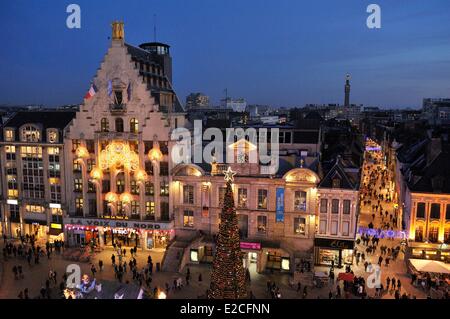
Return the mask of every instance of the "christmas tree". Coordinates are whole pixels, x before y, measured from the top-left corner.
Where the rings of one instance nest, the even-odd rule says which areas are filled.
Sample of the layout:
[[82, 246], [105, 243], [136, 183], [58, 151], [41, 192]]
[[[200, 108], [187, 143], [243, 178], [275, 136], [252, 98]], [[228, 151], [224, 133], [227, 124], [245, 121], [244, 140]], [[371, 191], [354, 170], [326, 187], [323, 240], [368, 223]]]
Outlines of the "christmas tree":
[[224, 171], [225, 175], [225, 180], [227, 181], [223, 207], [220, 218], [219, 232], [217, 236], [216, 247], [216, 252], [214, 257], [210, 288], [208, 296], [211, 299], [242, 299], [248, 297], [247, 293], [245, 273], [243, 265], [242, 254], [240, 248], [240, 241], [237, 216], [234, 204], [233, 193], [231, 185], [234, 173], [229, 166], [228, 171]]

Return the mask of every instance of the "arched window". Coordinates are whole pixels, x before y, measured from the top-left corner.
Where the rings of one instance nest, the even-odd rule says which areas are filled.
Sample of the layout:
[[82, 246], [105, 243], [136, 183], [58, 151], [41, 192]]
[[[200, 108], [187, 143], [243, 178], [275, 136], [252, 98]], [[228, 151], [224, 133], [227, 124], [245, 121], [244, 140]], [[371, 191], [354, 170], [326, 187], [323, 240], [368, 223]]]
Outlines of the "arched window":
[[121, 118], [116, 118], [115, 123], [116, 132], [124, 132], [124, 126], [123, 119]]
[[101, 132], [108, 132], [109, 130], [109, 122], [107, 118], [102, 118], [101, 121]]
[[22, 132], [22, 141], [29, 142], [36, 142], [40, 141], [40, 130], [34, 126], [30, 125], [26, 125], [28, 126], [23, 127]]
[[138, 133], [139, 126], [138, 121], [136, 118], [131, 118], [130, 123], [130, 132], [133, 133]]

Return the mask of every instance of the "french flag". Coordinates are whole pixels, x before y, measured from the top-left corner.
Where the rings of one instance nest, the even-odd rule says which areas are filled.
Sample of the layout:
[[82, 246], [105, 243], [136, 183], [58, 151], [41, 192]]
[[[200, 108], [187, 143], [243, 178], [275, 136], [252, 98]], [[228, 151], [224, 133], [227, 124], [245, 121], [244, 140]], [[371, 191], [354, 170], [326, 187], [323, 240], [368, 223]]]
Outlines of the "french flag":
[[94, 96], [97, 92], [98, 91], [96, 86], [94, 85], [96, 84], [91, 84], [91, 86], [89, 90], [85, 96], [85, 99], [88, 99]]

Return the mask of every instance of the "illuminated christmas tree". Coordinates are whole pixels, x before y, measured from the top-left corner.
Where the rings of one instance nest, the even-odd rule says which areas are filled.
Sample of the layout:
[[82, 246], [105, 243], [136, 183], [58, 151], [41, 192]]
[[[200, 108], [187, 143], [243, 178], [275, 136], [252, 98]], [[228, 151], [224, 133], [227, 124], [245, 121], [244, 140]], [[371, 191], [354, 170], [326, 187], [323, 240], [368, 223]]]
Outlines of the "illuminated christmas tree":
[[219, 231], [216, 242], [216, 251], [213, 262], [213, 267], [211, 277], [211, 283], [208, 298], [213, 299], [239, 299], [248, 298], [245, 274], [240, 246], [240, 241], [238, 223], [236, 212], [234, 204], [233, 193], [231, 185], [234, 174], [229, 166], [228, 171], [224, 171], [226, 181], [227, 181], [224, 199], [224, 206], [221, 213], [220, 220]]

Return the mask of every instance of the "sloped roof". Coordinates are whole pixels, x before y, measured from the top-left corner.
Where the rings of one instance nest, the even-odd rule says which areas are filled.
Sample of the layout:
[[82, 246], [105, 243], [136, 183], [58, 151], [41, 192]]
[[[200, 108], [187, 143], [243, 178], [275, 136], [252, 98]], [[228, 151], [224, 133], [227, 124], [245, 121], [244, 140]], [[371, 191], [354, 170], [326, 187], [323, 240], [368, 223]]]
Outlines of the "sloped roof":
[[326, 174], [324, 178], [319, 182], [319, 188], [332, 188], [333, 182], [332, 182], [335, 177], [338, 177], [341, 181], [340, 188], [345, 189], [351, 189], [353, 190], [357, 188], [357, 183], [354, 183], [350, 177], [345, 171], [343, 166], [342, 166], [340, 157], [337, 157], [335, 164], [331, 168]]

